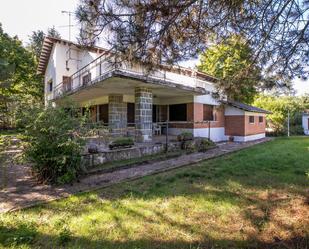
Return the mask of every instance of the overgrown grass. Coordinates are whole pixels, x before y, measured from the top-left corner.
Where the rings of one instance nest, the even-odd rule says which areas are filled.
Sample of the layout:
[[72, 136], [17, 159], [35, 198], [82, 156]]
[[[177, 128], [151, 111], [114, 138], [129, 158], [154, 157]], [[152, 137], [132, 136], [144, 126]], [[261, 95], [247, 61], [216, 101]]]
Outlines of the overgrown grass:
[[0, 216], [0, 247], [7, 248], [138, 248], [250, 248], [308, 248], [309, 238], [308, 183], [309, 139], [303, 137], [283, 138], [213, 160], [206, 161], [196, 165], [148, 177], [85, 194], [75, 195], [69, 198], [33, 208]]

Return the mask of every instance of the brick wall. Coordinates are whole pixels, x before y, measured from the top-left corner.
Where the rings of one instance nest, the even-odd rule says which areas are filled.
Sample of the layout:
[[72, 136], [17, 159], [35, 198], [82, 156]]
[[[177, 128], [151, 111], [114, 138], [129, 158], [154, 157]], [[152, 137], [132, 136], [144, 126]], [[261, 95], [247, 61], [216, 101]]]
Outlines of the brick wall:
[[256, 121], [252, 124], [249, 123], [249, 116], [251, 115], [241, 115], [225, 116], [225, 134], [229, 136], [246, 136], [260, 134], [265, 132], [265, 117], [263, 117], [263, 121], [261, 124], [259, 121], [259, 116], [255, 114], [254, 116]]
[[249, 121], [249, 115], [246, 115], [245, 118], [245, 136], [252, 135], [263, 133], [265, 132], [265, 117], [263, 117], [263, 121], [261, 124], [259, 121], [259, 116], [253, 116], [255, 117], [254, 122], [255, 120], [254, 124], [250, 124]]
[[225, 135], [232, 136], [244, 136], [245, 134], [245, 116], [243, 115], [235, 115], [231, 116], [225, 116]]

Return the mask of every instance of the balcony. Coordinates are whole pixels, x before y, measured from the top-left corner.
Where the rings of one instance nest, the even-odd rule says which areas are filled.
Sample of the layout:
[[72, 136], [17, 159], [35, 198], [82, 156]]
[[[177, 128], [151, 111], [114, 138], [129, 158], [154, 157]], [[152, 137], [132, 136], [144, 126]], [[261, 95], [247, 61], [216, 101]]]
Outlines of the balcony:
[[196, 72], [188, 69], [173, 68], [173, 70], [165, 66], [163, 66], [159, 69], [148, 71], [140, 65], [131, 65], [130, 63], [122, 62], [116, 62], [114, 57], [103, 54], [79, 70], [69, 77], [66, 77], [61, 83], [57, 84], [53, 91], [52, 99], [58, 99], [75, 93], [113, 77], [127, 78], [147, 83], [159, 85], [165, 87], [175, 87], [186, 91], [190, 91], [194, 94], [199, 95], [208, 94], [209, 90], [212, 86], [207, 80], [203, 79], [196, 75]]

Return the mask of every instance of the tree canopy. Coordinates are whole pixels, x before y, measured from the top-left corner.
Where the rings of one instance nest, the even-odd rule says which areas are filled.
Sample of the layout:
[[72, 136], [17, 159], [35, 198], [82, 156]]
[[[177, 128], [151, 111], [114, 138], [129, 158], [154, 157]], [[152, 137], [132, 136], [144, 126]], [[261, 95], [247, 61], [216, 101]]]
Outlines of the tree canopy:
[[16, 37], [11, 37], [6, 33], [3, 30], [0, 23], [0, 107], [2, 115], [0, 118], [0, 123], [5, 123], [10, 115], [13, 116], [12, 112], [16, 111], [16, 106], [28, 103], [30, 101], [41, 101], [43, 94], [43, 86], [41, 77], [36, 74], [37, 62], [32, 52], [23, 47], [22, 42]]
[[[173, 64], [196, 56], [212, 43], [220, 43], [232, 35], [240, 35], [245, 39], [252, 49], [251, 60], [255, 61], [263, 69], [263, 73], [273, 77], [286, 78], [290, 79], [297, 76], [304, 78], [308, 76], [309, 56], [309, 22], [308, 18], [309, 10], [309, 2], [294, 0], [233, 1], [221, 0], [185, 0], [175, 1], [139, 0], [126, 1], [120, 0], [81, 0], [76, 15], [81, 24], [85, 40], [89, 43], [89, 39], [93, 41], [104, 34], [112, 49], [121, 53], [125, 59], [136, 60], [152, 65], [163, 63]], [[275, 84], [282, 81], [275, 80], [268, 83]]]
[[215, 83], [217, 90], [228, 98], [248, 103], [252, 102], [254, 95], [257, 93], [257, 89], [262, 85], [261, 69], [252, 60], [252, 50], [246, 42], [239, 37], [234, 36], [221, 43], [210, 47], [205, 52], [201, 54], [198, 69], [201, 71], [217, 77], [219, 79]]

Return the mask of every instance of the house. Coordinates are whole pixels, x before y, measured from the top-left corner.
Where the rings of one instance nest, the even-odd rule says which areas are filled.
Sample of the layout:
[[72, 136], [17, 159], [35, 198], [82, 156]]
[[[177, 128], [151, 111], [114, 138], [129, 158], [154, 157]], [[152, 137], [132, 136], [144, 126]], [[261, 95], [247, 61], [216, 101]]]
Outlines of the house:
[[304, 134], [306, 135], [309, 135], [309, 110], [305, 111], [302, 115], [302, 126], [304, 130]]
[[134, 130], [137, 141], [146, 142], [151, 140], [160, 123], [168, 121], [168, 125], [163, 129], [159, 128], [160, 132], [175, 135], [188, 130], [196, 137], [207, 137], [214, 141], [224, 141], [232, 137], [236, 141], [249, 141], [265, 137], [265, 117], [268, 112], [255, 107], [232, 101], [221, 101], [214, 98], [212, 93], [216, 90], [213, 83], [218, 79], [204, 73], [181, 67], [169, 67], [161, 64], [156, 70], [148, 71], [141, 65], [133, 65], [127, 62], [123, 62], [103, 48], [97, 47], [83, 47], [67, 40], [45, 37], [37, 71], [44, 75], [45, 89], [45, 103], [56, 105], [62, 102], [65, 96], [68, 96], [82, 108], [86, 106], [91, 106], [91, 114], [93, 121], [108, 124], [111, 131], [125, 131], [128, 126]]

